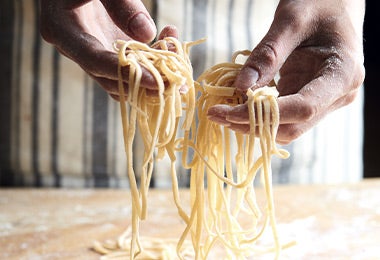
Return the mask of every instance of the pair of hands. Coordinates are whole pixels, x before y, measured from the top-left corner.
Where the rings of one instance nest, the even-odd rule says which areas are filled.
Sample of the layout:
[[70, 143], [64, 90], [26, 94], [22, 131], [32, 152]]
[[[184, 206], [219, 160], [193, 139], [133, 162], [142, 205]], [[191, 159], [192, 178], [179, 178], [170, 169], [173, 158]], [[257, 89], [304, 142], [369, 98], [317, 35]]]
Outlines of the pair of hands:
[[[284, 144], [290, 143], [312, 127], [327, 114], [352, 102], [364, 79], [362, 33], [365, 5], [365, 0], [336, 0], [302, 1], [280, 0], [271, 27], [260, 43], [255, 47], [234, 84], [238, 90], [244, 92], [251, 87], [255, 88], [263, 86], [272, 80], [276, 73], [280, 72], [280, 79], [278, 83], [280, 118], [280, 125], [277, 136], [277, 142]], [[156, 26], [141, 1], [135, 0], [75, 0], [63, 0], [59, 1], [41, 0], [41, 33], [45, 40], [53, 44], [62, 53], [77, 63], [103, 87], [113, 98], [118, 99], [117, 78], [117, 56], [113, 51], [112, 43], [117, 39], [129, 40], [134, 39], [143, 42], [151, 42], [157, 34]], [[247, 105], [241, 105], [233, 108], [222, 105], [218, 105], [207, 111], [210, 119], [228, 126], [233, 130], [245, 132], [249, 123]], [[144, 87], [154, 89], [155, 83], [150, 73], [144, 70], [142, 81]], [[177, 37], [177, 30], [169, 25], [161, 31], [158, 38], [169, 36]], [[127, 76], [129, 72], [126, 68], [123, 72]]]

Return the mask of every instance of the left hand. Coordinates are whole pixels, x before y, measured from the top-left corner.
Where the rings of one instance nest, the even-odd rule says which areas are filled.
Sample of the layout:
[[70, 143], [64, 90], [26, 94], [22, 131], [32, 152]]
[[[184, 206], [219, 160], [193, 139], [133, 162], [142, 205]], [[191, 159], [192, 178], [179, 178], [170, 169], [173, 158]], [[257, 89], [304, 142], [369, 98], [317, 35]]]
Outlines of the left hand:
[[[249, 88], [262, 87], [272, 80], [277, 72], [280, 71], [280, 79], [277, 87], [280, 94], [278, 101], [280, 112], [280, 123], [276, 141], [281, 144], [288, 144], [314, 126], [327, 114], [353, 101], [364, 79], [362, 28], [364, 16], [365, 0], [351, 0], [331, 1], [327, 0], [315, 1], [299, 1], [281, 0], [277, 8], [273, 22], [267, 34], [252, 52], [234, 83], [237, 90], [244, 93]], [[245, 133], [249, 131], [248, 109], [246, 104], [233, 107], [218, 105], [210, 108], [208, 112], [209, 118], [214, 121], [229, 126], [231, 129]]]
[[[115, 40], [120, 39], [127, 41], [134, 39], [141, 42], [148, 43], [156, 37], [157, 30], [153, 20], [150, 16], [142, 1], [136, 0], [41, 0], [40, 5], [41, 34], [45, 40], [55, 46], [59, 52], [66, 56], [75, 62], [95, 80], [114, 99], [119, 100], [118, 77], [118, 57], [113, 47]], [[157, 84], [152, 74], [142, 66], [142, 71], [141, 86], [153, 91], [157, 90]], [[167, 26], [162, 30], [158, 36], [158, 40], [168, 36], [177, 37], [177, 29], [172, 26]], [[122, 69], [125, 88], [128, 88], [128, 81], [129, 69], [125, 67]]]

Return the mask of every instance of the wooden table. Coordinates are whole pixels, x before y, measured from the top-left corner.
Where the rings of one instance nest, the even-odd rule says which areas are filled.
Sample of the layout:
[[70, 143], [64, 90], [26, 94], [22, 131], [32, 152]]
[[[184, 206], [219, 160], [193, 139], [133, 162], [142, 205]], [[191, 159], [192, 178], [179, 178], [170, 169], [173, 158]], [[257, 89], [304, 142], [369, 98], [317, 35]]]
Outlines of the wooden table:
[[[130, 199], [129, 192], [125, 190], [12, 189], [1, 189], [0, 194], [0, 259], [96, 259], [100, 257], [90, 249], [94, 240], [104, 240], [108, 238], [116, 238], [128, 225], [130, 218]], [[380, 179], [373, 179], [354, 184], [338, 185], [276, 186], [274, 192], [278, 227], [282, 238], [297, 240], [297, 245], [282, 252], [283, 259], [380, 259]], [[177, 215], [176, 209], [172, 201], [171, 192], [167, 190], [151, 190], [150, 196], [148, 221], [141, 226], [141, 233], [149, 236], [178, 237], [184, 227]], [[262, 190], [258, 189], [258, 197], [263, 195]], [[189, 194], [184, 190], [185, 196]]]

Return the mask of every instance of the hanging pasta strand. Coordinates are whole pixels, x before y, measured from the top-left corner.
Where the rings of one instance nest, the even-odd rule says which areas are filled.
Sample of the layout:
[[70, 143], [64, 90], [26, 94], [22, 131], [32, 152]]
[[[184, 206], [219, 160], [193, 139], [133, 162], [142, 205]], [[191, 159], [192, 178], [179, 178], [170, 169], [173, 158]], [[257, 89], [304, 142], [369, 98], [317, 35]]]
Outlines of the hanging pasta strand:
[[[120, 251], [122, 256], [126, 256], [125, 251], [128, 251], [128, 256], [133, 259], [140, 255], [144, 250], [140, 241], [139, 229], [140, 221], [146, 219], [148, 202], [147, 197], [156, 154], [158, 159], [167, 154], [172, 162], [172, 175], [176, 176], [175, 167], [176, 137], [179, 127], [180, 117], [184, 116], [183, 130], [189, 131], [193, 118], [195, 103], [191, 64], [188, 58], [189, 47], [204, 40], [188, 43], [180, 43], [176, 38], [168, 37], [151, 46], [135, 41], [116, 41], [115, 46], [119, 56], [119, 66], [118, 70], [119, 80], [120, 107], [127, 166], [127, 170], [132, 200], [132, 208], [131, 231], [125, 233], [119, 238], [119, 242], [113, 251]], [[141, 66], [145, 67], [153, 76], [157, 84], [157, 95], [153, 96], [147, 95], [145, 89], [140, 87], [142, 72]], [[133, 144], [137, 128], [141, 133], [144, 146], [144, 153], [142, 165], [133, 165]], [[124, 82], [121, 71], [124, 66], [129, 66], [128, 90], [127, 99], [125, 99]], [[155, 248], [159, 255], [169, 253], [164, 249]], [[185, 84], [189, 90], [185, 94], [181, 89]], [[102, 250], [101, 244], [97, 243], [96, 248], [101, 251], [107, 251], [106, 249]], [[174, 46], [174, 51], [167, 50], [169, 45]], [[186, 218], [185, 211], [181, 211], [182, 218]], [[140, 177], [140, 186], [138, 187], [137, 175]], [[179, 197], [178, 190], [172, 191]], [[126, 240], [131, 241], [126, 244]]]
[[[222, 250], [230, 259], [244, 259], [259, 252], [257, 242], [263, 234], [269, 223], [273, 233], [274, 246], [263, 251], [275, 251], [275, 258], [279, 256], [281, 248], [288, 245], [282, 245], [279, 239], [275, 221], [274, 202], [272, 194], [272, 176], [270, 164], [272, 154], [283, 158], [290, 156], [286, 151], [276, 147], [275, 139], [279, 122], [279, 114], [277, 100], [278, 93], [275, 87], [263, 87], [246, 93], [248, 98], [247, 103], [249, 109], [250, 131], [248, 135], [237, 133], [230, 133], [229, 129], [207, 119], [207, 110], [214, 105], [223, 104], [233, 106], [244, 103], [244, 98], [236, 93], [232, 83], [243, 66], [235, 61], [239, 55], [249, 55], [250, 51], [242, 51], [234, 54], [231, 63], [222, 63], [214, 66], [204, 72], [197, 80], [197, 88], [201, 94], [197, 104], [198, 123], [195, 130], [197, 134], [190, 142], [195, 155], [190, 165], [192, 182], [190, 186], [191, 202], [191, 217], [183, 234], [180, 243], [189, 234], [192, 239], [196, 259], [206, 259], [212, 249]], [[259, 208], [254, 190], [254, 181], [259, 174], [263, 181], [266, 197], [265, 210]], [[235, 156], [230, 155], [233, 145], [237, 144]], [[244, 224], [240, 223], [242, 218], [250, 218], [250, 222]]]
[[[131, 226], [115, 242], [95, 243], [93, 248], [103, 255], [103, 259], [206, 259], [216, 252], [229, 259], [245, 259], [253, 255], [271, 252], [275, 252], [275, 258], [279, 257], [281, 249], [293, 244], [284, 244], [280, 240], [276, 226], [272, 183], [271, 156], [276, 155], [283, 159], [289, 156], [288, 152], [277, 147], [275, 140], [279, 123], [279, 112], [277, 102], [278, 93], [274, 85], [248, 91], [244, 97], [236, 92], [232, 84], [243, 66], [236, 61], [239, 56], [247, 56], [251, 53], [247, 50], [234, 53], [231, 61], [215, 65], [206, 71], [194, 82], [192, 76], [192, 69], [189, 57], [190, 47], [203, 41], [180, 43], [177, 39], [169, 37], [155, 43], [151, 46], [133, 41], [116, 41], [115, 47], [119, 55], [119, 87], [121, 116], [125, 149], [132, 202], [132, 213]], [[159, 239], [140, 236], [139, 231], [140, 221], [147, 217], [148, 193], [155, 160], [169, 156], [173, 197], [179, 216], [186, 226], [178, 240]], [[247, 102], [249, 114], [250, 130], [249, 134], [240, 134], [207, 119], [207, 110], [218, 103], [233, 106]], [[190, 181], [190, 205], [182, 205], [176, 169], [177, 153], [181, 153], [181, 162], [183, 167], [191, 170]], [[142, 73], [141, 65], [145, 67], [153, 76], [157, 84], [157, 96], [147, 95], [144, 88], [140, 88]], [[133, 144], [136, 131], [140, 131], [143, 139], [144, 153], [142, 165], [133, 165]], [[265, 192], [265, 204], [260, 206], [257, 201], [254, 182], [258, 177], [262, 181]], [[258, 242], [270, 225], [272, 232], [273, 246], [259, 247]], [[121, 70], [125, 65], [129, 67], [128, 92], [126, 96]], [[181, 89], [185, 84], [188, 90], [185, 94]], [[140, 188], [137, 183], [137, 176], [140, 176]]]

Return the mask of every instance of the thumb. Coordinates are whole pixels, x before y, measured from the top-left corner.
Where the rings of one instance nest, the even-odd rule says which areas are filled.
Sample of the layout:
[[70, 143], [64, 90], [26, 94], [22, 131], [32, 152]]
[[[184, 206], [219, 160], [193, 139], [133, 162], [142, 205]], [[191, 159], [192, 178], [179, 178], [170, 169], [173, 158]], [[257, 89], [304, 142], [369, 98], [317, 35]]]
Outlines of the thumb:
[[269, 30], [259, 44], [254, 48], [236, 79], [234, 84], [239, 91], [245, 92], [250, 88], [260, 87], [269, 83], [274, 77], [293, 50], [302, 42], [305, 36], [306, 25], [296, 24], [301, 22], [298, 15], [293, 10], [292, 14], [287, 8], [278, 8], [273, 21]]
[[156, 25], [143, 4], [140, 0], [101, 0], [101, 1], [114, 23], [125, 33], [130, 37], [135, 40], [147, 43], [153, 40], [157, 32]]

